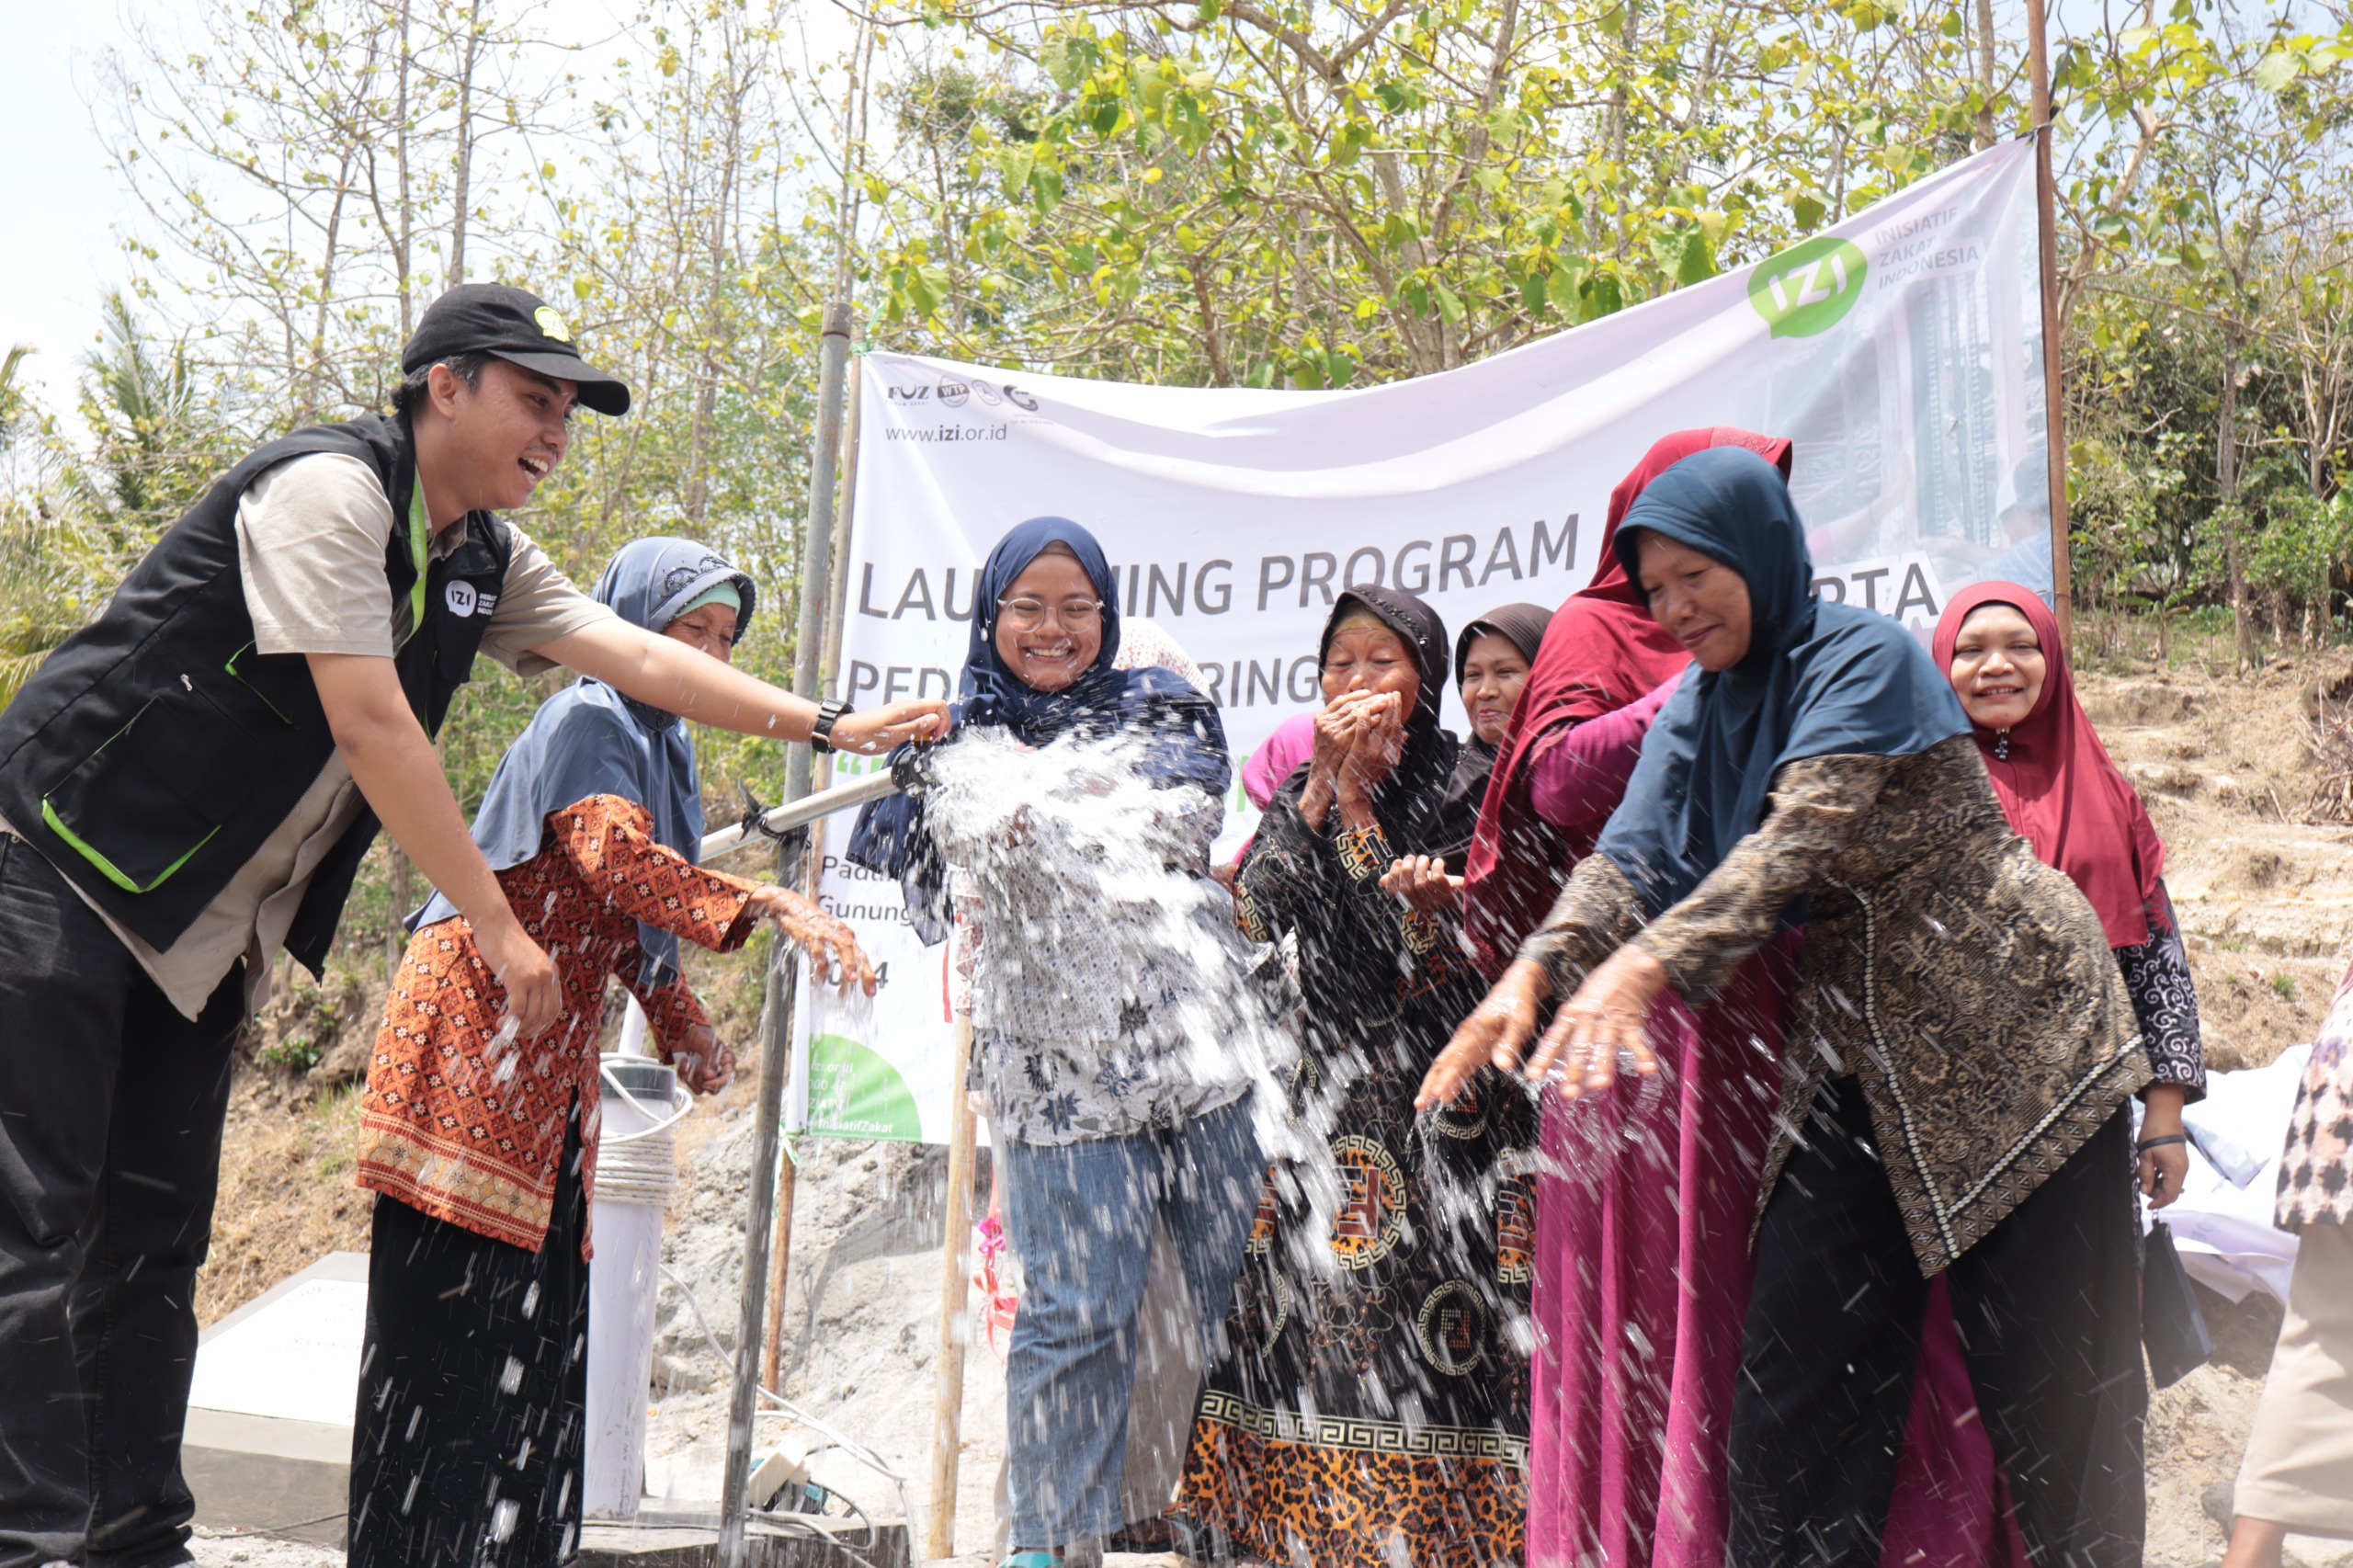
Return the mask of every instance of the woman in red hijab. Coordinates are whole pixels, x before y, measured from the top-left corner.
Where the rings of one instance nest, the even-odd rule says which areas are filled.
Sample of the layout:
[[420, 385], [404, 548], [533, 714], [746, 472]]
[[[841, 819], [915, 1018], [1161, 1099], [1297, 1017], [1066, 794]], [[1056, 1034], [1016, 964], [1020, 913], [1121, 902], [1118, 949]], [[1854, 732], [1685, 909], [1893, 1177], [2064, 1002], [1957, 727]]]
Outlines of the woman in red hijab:
[[2182, 1108], [2204, 1095], [2204, 1074], [2197, 1003], [2182, 942], [2162, 877], [2164, 849], [2141, 799], [2113, 763], [2077, 698], [2056, 619], [2031, 588], [1999, 581], [1972, 584], [1948, 603], [1935, 634], [1934, 657], [1953, 681], [2006, 815], [2044, 862], [2069, 874], [2093, 906], [2118, 957], [2156, 1079], [2143, 1094], [2145, 1116], [2140, 1137], [2141, 1189], [2160, 1208], [2178, 1197], [2188, 1167], [2186, 1147], [2178, 1138]]
[[[2138, 1152], [2142, 1190], [2157, 1209], [2178, 1199], [2188, 1166], [2181, 1108], [2205, 1093], [2198, 1004], [2186, 955], [2162, 877], [2164, 848], [2136, 791], [2114, 765], [2077, 698], [2056, 619], [2033, 588], [1991, 580], [1971, 585], [1948, 602], [1935, 632], [1932, 655], [1962, 702], [1995, 791], [2011, 824], [2045, 863], [2067, 873], [2093, 905], [2118, 959], [2156, 1078], [2145, 1090]], [[2008, 1500], [1962, 1357], [1945, 1282], [1939, 1278], [1929, 1298], [1919, 1373], [1906, 1430], [1904, 1455], [1883, 1541], [1882, 1562], [1943, 1568], [1984, 1560], [1951, 1550], [1951, 1540], [1984, 1540], [1989, 1529], [2006, 1540], [2007, 1562], [2023, 1564], [2024, 1548], [2007, 1519]]]

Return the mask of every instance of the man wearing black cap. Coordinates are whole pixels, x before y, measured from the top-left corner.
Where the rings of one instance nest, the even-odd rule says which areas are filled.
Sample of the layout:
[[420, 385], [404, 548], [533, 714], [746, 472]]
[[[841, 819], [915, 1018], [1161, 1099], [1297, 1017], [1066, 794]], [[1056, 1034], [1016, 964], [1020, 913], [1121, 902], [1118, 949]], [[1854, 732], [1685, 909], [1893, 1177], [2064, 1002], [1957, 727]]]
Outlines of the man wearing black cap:
[[192, 1503], [178, 1461], [197, 1336], [192, 1286], [207, 1250], [234, 1033], [262, 995], [280, 948], [319, 973], [360, 860], [381, 825], [471, 922], [525, 1038], [551, 1023], [560, 1006], [555, 970], [509, 909], [441, 773], [431, 741], [478, 652], [523, 675], [565, 665], [652, 705], [742, 732], [872, 753], [946, 726], [943, 704], [908, 701], [865, 715], [806, 702], [627, 622], [574, 588], [529, 539], [493, 514], [522, 506], [565, 453], [574, 403], [616, 417], [630, 406], [627, 386], [583, 360], [562, 315], [520, 288], [464, 284], [431, 305], [406, 348], [393, 413], [298, 431], [249, 456], [164, 534], [92, 624], [54, 653], [0, 717], [0, 1567], [183, 1563]]

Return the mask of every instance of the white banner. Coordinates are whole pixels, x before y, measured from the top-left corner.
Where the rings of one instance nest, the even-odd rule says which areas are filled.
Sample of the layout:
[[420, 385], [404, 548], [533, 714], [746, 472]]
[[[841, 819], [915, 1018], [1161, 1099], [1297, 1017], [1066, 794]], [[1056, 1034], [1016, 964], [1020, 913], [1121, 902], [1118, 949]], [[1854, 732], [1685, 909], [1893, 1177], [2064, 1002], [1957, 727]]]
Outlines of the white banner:
[[[1321, 392], [1140, 386], [1039, 376], [893, 354], [864, 360], [841, 695], [858, 707], [910, 696], [952, 696], [965, 655], [979, 564], [1009, 527], [1040, 514], [1067, 517], [1091, 528], [1116, 566], [1120, 609], [1159, 624], [1198, 661], [1222, 711], [1236, 767], [1287, 716], [1317, 705], [1317, 636], [1336, 589], [1361, 580], [1421, 594], [1454, 626], [1506, 602], [1557, 603], [1592, 576], [1609, 491], [1657, 437], [1677, 429], [1728, 424], [1794, 439], [1793, 493], [1808, 525], [1821, 592], [1927, 627], [1955, 587], [1991, 575], [2049, 590], [2052, 578], [2030, 142], [2018, 142], [1981, 153], [1768, 260], [1451, 372], [1357, 390]], [[815, 1046], [795, 1076], [795, 1122], [814, 1132], [945, 1141], [951, 1047], [943, 949], [924, 949], [903, 919], [896, 885], [839, 861], [847, 823], [829, 833], [821, 892], [891, 974], [876, 1004], [815, 1006]], [[1230, 854], [1256, 817], [1236, 783], [1222, 846]], [[1464, 719], [1451, 691], [1445, 710], [1459, 733]]]

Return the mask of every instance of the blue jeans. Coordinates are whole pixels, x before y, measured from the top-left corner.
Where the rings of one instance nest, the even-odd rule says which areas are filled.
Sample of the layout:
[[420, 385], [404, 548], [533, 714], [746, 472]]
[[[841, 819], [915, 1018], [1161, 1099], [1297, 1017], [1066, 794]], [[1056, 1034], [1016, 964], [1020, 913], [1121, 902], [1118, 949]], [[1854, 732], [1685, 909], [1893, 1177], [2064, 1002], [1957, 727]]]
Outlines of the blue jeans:
[[1053, 1145], [1002, 1144], [1002, 1217], [1023, 1267], [1024, 1290], [1007, 1356], [1008, 1479], [1014, 1550], [1062, 1548], [1114, 1533], [1122, 1522], [1119, 1498], [1139, 1318], [1155, 1216], [1164, 1221], [1182, 1267], [1208, 1358], [1212, 1357], [1266, 1172], [1246, 1096], [1172, 1131]]

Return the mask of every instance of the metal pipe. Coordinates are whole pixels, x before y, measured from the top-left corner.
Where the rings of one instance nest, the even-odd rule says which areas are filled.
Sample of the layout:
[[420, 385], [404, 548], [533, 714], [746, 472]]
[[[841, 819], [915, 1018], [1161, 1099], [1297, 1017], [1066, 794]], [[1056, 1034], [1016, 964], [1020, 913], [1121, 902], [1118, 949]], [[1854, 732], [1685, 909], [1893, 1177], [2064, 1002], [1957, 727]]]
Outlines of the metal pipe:
[[[826, 610], [830, 597], [832, 544], [835, 523], [835, 485], [843, 432], [844, 394], [852, 330], [852, 310], [847, 301], [834, 301], [824, 306], [819, 391], [803, 533], [795, 648], [794, 693], [813, 700], [818, 699]], [[811, 745], [796, 742], [789, 749], [786, 800], [797, 800], [810, 791], [814, 755]]]
[[[858, 807], [900, 791], [901, 784], [888, 770], [858, 778], [767, 810], [757, 820], [760, 828], [772, 835], [806, 825], [832, 813]], [[705, 863], [739, 848], [754, 837], [754, 828], [749, 822], [733, 824], [707, 835], [701, 841], [699, 858]]]
[[[780, 1116], [789, 1057], [793, 995], [798, 971], [789, 943], [779, 933], [773, 941], [767, 980], [762, 1051], [734, 1367], [731, 1395], [717, 1556], [721, 1568], [743, 1568], [747, 1560], [746, 1511], [771, 1237], [774, 1227]], [[815, 426], [813, 436], [799, 597], [795, 693], [814, 699], [830, 555], [843, 400], [852, 316], [847, 302], [829, 301], [824, 310]], [[807, 743], [792, 743], [787, 757], [786, 804], [797, 803], [809, 794], [814, 753]], [[779, 845], [778, 880], [785, 887], [798, 884], [805, 833]]]

